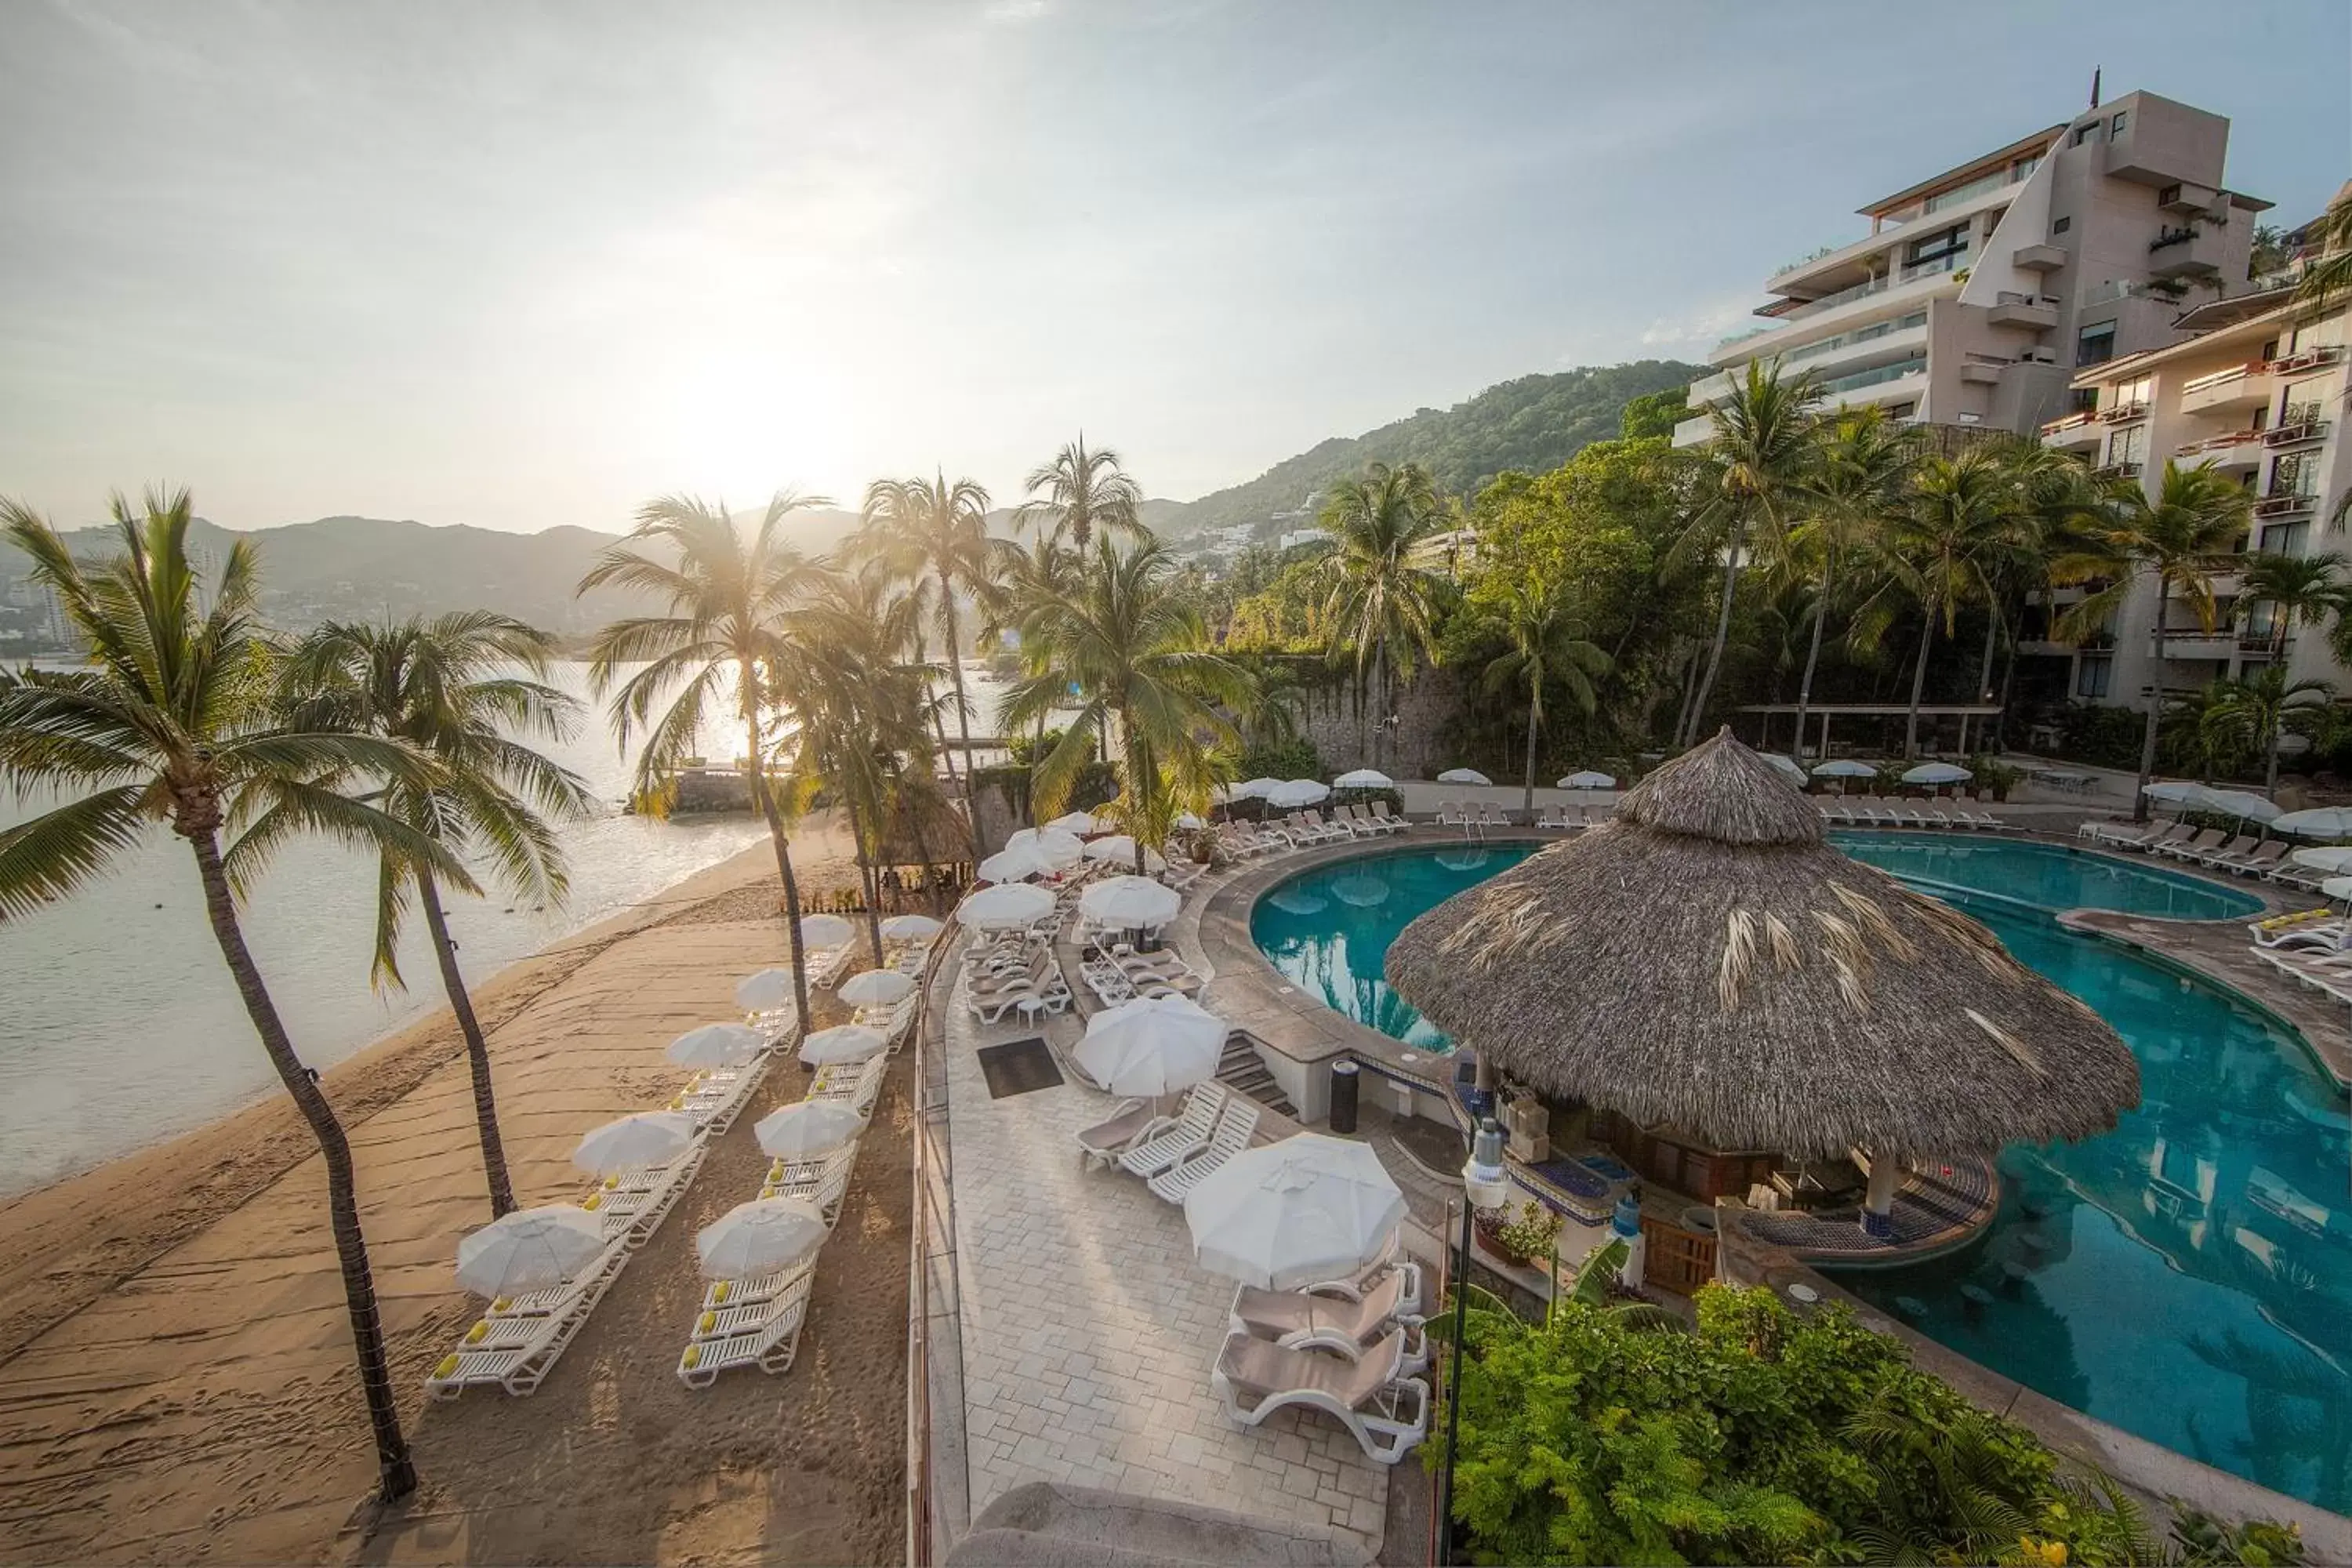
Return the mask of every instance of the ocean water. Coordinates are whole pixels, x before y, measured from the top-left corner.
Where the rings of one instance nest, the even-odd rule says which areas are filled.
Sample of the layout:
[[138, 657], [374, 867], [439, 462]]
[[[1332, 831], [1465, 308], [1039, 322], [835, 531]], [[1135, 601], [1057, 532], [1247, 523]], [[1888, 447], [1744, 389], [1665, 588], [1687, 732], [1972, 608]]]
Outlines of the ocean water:
[[[189, 1129], [278, 1089], [205, 920], [195, 867], [185, 844], [161, 826], [109, 876], [72, 899], [0, 929], [0, 1196], [23, 1192]], [[247, 902], [243, 925], [261, 971], [303, 1060], [324, 1069], [399, 1025], [446, 1004], [419, 919], [400, 958], [409, 989], [377, 993], [368, 984], [374, 917], [373, 861], [320, 841], [290, 846]], [[446, 901], [466, 976], [478, 983], [508, 964], [763, 839], [764, 830], [749, 815], [665, 823], [621, 812], [630, 773], [599, 710], [591, 709], [574, 737], [544, 748], [587, 780], [599, 803], [595, 817], [561, 829], [571, 873], [571, 895], [562, 909], [520, 908], [496, 889], [487, 900], [450, 897]], [[559, 665], [551, 682], [585, 699], [584, 667]], [[38, 813], [44, 805], [0, 798], [0, 826]], [[719, 732], [708, 741], [712, 760], [731, 759], [742, 747]]]

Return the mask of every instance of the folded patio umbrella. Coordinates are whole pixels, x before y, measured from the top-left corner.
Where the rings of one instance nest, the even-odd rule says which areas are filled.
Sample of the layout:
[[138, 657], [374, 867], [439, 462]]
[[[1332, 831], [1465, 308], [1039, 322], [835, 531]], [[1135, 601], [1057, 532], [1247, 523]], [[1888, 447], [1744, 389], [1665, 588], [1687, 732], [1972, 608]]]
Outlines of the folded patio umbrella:
[[728, 1023], [705, 1026], [682, 1035], [672, 1041], [664, 1053], [669, 1061], [684, 1068], [709, 1068], [737, 1065], [758, 1054], [767, 1042], [761, 1032], [741, 1024]]
[[756, 1199], [737, 1205], [697, 1235], [697, 1248], [701, 1275], [708, 1279], [740, 1279], [772, 1274], [804, 1262], [819, 1249], [830, 1233], [820, 1210], [814, 1205], [797, 1198]]
[[581, 1139], [572, 1157], [574, 1166], [597, 1176], [612, 1175], [626, 1170], [665, 1163], [685, 1150], [692, 1141], [696, 1126], [692, 1119], [681, 1113], [663, 1110], [632, 1113], [592, 1130]]
[[1404, 1197], [1369, 1144], [1312, 1133], [1303, 1133], [1236, 1154], [1198, 1184], [1184, 1200], [1185, 1215], [1199, 1263], [1215, 1272], [1261, 1289], [1282, 1289], [1352, 1275], [1386, 1251], [1405, 1214]]
[[492, 1299], [551, 1288], [570, 1279], [605, 1249], [600, 1219], [592, 1212], [574, 1205], [562, 1204], [513, 1211], [462, 1238], [457, 1247], [456, 1275], [458, 1284], [475, 1294]]

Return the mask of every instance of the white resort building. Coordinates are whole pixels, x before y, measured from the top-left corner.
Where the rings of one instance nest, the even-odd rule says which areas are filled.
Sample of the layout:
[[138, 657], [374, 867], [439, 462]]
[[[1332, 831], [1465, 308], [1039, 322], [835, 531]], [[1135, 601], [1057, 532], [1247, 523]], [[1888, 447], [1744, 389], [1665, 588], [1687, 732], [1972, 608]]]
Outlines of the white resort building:
[[1717, 373], [1690, 386], [1695, 415], [1675, 428], [1676, 445], [1697, 444], [1712, 432], [1705, 406], [1722, 401], [1754, 361], [1814, 374], [1832, 405], [1875, 404], [1911, 422], [2029, 432], [2070, 410], [2070, 379], [2076, 368], [2169, 344], [2188, 335], [2173, 320], [2184, 308], [2244, 285], [2255, 215], [2270, 205], [2224, 188], [2229, 120], [2145, 91], [2133, 92], [1995, 149], [1862, 208], [1870, 234], [1783, 268], [1766, 282], [1765, 324], [1721, 343], [1708, 357]]

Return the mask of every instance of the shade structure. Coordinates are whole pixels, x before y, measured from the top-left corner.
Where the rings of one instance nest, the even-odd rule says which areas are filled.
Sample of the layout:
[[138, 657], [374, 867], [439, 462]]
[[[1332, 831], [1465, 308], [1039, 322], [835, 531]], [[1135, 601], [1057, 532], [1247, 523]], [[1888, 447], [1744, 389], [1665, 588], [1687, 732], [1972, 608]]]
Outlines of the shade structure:
[[797, 1057], [803, 1064], [813, 1067], [864, 1061], [886, 1049], [889, 1038], [879, 1030], [856, 1024], [838, 1026], [812, 1033], [803, 1039]]
[[1821, 777], [1854, 778], [1874, 777], [1879, 771], [1873, 764], [1854, 759], [1836, 759], [1818, 764], [1811, 769], [1812, 775]]
[[1079, 896], [1080, 913], [1100, 924], [1125, 929], [1153, 929], [1173, 919], [1181, 907], [1181, 897], [1176, 890], [1147, 878], [1126, 876], [1106, 879], [1087, 888]]
[[1050, 914], [1055, 907], [1055, 896], [1045, 889], [1026, 884], [1010, 884], [982, 889], [964, 898], [956, 912], [959, 922], [972, 929], [985, 931], [1015, 929], [1028, 925]]
[[1901, 775], [1903, 782], [1931, 785], [1938, 785], [1967, 782], [1973, 778], [1973, 773], [1965, 767], [1945, 763], [1927, 763], [1908, 769]]
[[1214, 1076], [1230, 1029], [1225, 1022], [1183, 996], [1168, 996], [1133, 999], [1093, 1015], [1073, 1055], [1076, 1063], [1101, 1089], [1114, 1095], [1154, 1098], [1178, 1092]]
[[609, 1176], [625, 1171], [665, 1163], [688, 1147], [696, 1131], [693, 1119], [682, 1113], [664, 1110], [635, 1113], [601, 1125], [582, 1137], [572, 1156], [573, 1165], [593, 1175]]
[[1026, 849], [1057, 868], [1066, 868], [1078, 862], [1084, 848], [1083, 841], [1077, 834], [1065, 828], [1050, 826], [1017, 830], [1007, 837], [1005, 850]]
[[840, 946], [853, 939], [854, 929], [848, 920], [830, 913], [803, 916], [799, 924], [803, 945], [812, 948], [828, 948]]
[[767, 1198], [739, 1204], [697, 1235], [697, 1252], [702, 1278], [714, 1280], [749, 1279], [774, 1273], [803, 1264], [820, 1249], [829, 1232], [821, 1211], [813, 1204], [798, 1198]]
[[822, 1157], [847, 1145], [861, 1134], [866, 1123], [853, 1106], [838, 1100], [803, 1100], [782, 1107], [754, 1124], [754, 1136], [762, 1152], [776, 1159], [808, 1160]]
[[943, 929], [941, 921], [931, 917], [919, 914], [902, 914], [887, 918], [880, 924], [880, 932], [886, 941], [908, 942], [929, 942]]
[[2352, 837], [2352, 807], [2329, 806], [2305, 809], [2284, 814], [2273, 821], [2270, 826], [2276, 830], [2305, 837], [2326, 838]]
[[2197, 808], [2218, 813], [2264, 825], [2274, 822], [2284, 815], [2282, 808], [2265, 797], [2244, 791], [2210, 790]]
[[1265, 797], [1268, 805], [1278, 809], [1289, 810], [1315, 805], [1328, 798], [1331, 793], [1330, 787], [1314, 780], [1297, 779], [1283, 782], [1268, 792]]
[[1080, 810], [1063, 814], [1044, 826], [1048, 828], [1063, 831], [1082, 838], [1099, 830], [1098, 819], [1087, 812]]
[[1902, 1156], [1990, 1155], [2011, 1142], [2095, 1135], [2139, 1100], [2138, 1066], [2115, 1030], [2074, 997], [2017, 962], [1980, 923], [1830, 847], [1814, 805], [1727, 731], [1649, 775], [1619, 804], [1613, 819], [1465, 891], [1412, 921], [1388, 949], [1385, 977], [1434, 1025], [1502, 1071], [1557, 1098], [1575, 1097], [1726, 1150], [1772, 1150], [1800, 1157], [1833, 1157], [1853, 1147]]
[[1805, 771], [1794, 759], [1784, 754], [1765, 752], [1757, 754], [1790, 784], [1801, 788], [1806, 781]]
[[1618, 781], [1613, 775], [1594, 770], [1582, 770], [1557, 780], [1556, 787], [1570, 790], [1603, 790], [1615, 788]]
[[2212, 793], [2205, 786], [2191, 781], [2170, 780], [2152, 782], [2141, 787], [2140, 793], [2153, 803], [2189, 806], [2198, 806]]
[[781, 968], [766, 968], [746, 977], [737, 984], [733, 994], [737, 1005], [747, 1012], [761, 1012], [791, 1005], [795, 999], [792, 971]]
[[2324, 847], [2294, 849], [2288, 858], [2294, 863], [2333, 877], [2352, 872], [2352, 847]]
[[852, 976], [838, 987], [836, 994], [842, 1001], [855, 1006], [890, 1005], [903, 999], [916, 988], [916, 978], [897, 970], [869, 969]]
[[[1087, 843], [1084, 850], [1086, 858], [1115, 865], [1132, 866], [1136, 863], [1137, 845], [1132, 836], [1121, 834], [1096, 838]], [[1166, 861], [1157, 851], [1146, 847], [1143, 863], [1152, 872], [1165, 869]]]
[[767, 1044], [764, 1034], [743, 1024], [723, 1023], [701, 1026], [676, 1037], [665, 1050], [666, 1058], [677, 1066], [700, 1068], [736, 1066], [757, 1055]]
[[459, 1240], [455, 1276], [461, 1286], [475, 1294], [492, 1299], [551, 1288], [571, 1279], [606, 1249], [599, 1217], [577, 1205], [562, 1204], [512, 1211]]
[[1335, 787], [1342, 789], [1385, 789], [1393, 787], [1393, 782], [1389, 776], [1377, 770], [1366, 768], [1350, 771], [1341, 774], [1333, 781]]
[[1492, 783], [1488, 777], [1476, 770], [1466, 768], [1455, 768], [1440, 772], [1435, 782], [1468, 785], [1488, 785]]
[[1024, 846], [1005, 848], [982, 860], [975, 868], [977, 881], [997, 884], [1016, 883], [1034, 877], [1051, 875], [1062, 868], [1061, 865], [1034, 846]]
[[1261, 1289], [1284, 1289], [1354, 1274], [1386, 1250], [1405, 1214], [1404, 1197], [1368, 1144], [1312, 1133], [1304, 1133], [1238, 1153], [1196, 1185], [1185, 1199], [1185, 1215], [1199, 1263], [1213, 1271]]
[[1228, 792], [1230, 798], [1263, 798], [1285, 781], [1261, 776], [1231, 786]]

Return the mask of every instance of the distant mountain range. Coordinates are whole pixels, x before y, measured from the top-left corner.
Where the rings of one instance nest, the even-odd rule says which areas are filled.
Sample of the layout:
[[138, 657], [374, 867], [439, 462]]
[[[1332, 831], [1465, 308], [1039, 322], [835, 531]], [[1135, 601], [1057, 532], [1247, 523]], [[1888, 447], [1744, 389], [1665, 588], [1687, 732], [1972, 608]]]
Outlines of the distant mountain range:
[[[325, 620], [432, 614], [471, 605], [488, 605], [561, 634], [579, 636], [644, 605], [628, 595], [604, 590], [575, 599], [572, 587], [614, 535], [566, 525], [530, 534], [345, 515], [251, 531], [264, 559], [262, 611], [272, 624], [297, 629]], [[1449, 410], [1429, 409], [1357, 437], [1328, 439], [1247, 481], [1189, 502], [1148, 500], [1144, 520], [1171, 540], [1233, 524], [1268, 525], [1301, 513], [1316, 492], [1374, 459], [1423, 461], [1447, 491], [1472, 491], [1506, 468], [1539, 470], [1558, 466], [1587, 443], [1616, 435], [1619, 411], [1628, 400], [1694, 380], [1703, 368], [1663, 360], [1525, 377], [1492, 387]], [[46, 597], [30, 589], [26, 558], [0, 543], [0, 647], [44, 641]], [[792, 538], [812, 554], [830, 550], [858, 524], [855, 512], [829, 509], [794, 514]], [[218, 560], [238, 535], [201, 520], [192, 529], [191, 548]], [[111, 548], [109, 531], [87, 527], [66, 536], [77, 552], [99, 553]], [[991, 516], [1000, 531], [1011, 528], [1007, 508]]]

